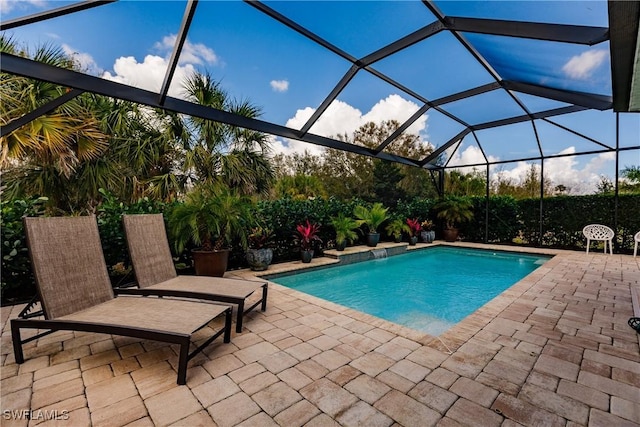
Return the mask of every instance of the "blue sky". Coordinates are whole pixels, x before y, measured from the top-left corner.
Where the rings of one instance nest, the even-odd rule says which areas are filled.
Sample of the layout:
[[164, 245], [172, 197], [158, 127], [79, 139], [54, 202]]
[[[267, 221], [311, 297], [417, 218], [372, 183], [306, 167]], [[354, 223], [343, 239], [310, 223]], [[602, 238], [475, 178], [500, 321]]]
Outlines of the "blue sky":
[[[207, 70], [236, 99], [248, 99], [263, 109], [263, 119], [299, 129], [349, 68], [351, 64], [240, 1], [200, 1], [171, 90], [172, 96], [181, 96], [179, 80], [193, 70]], [[123, 1], [11, 30], [14, 38], [32, 48], [41, 43], [54, 43], [73, 55], [94, 75], [153, 90], [159, 90], [174, 40], [181, 23], [186, 1]], [[436, 20], [420, 1], [325, 1], [321, 2], [283, 1], [265, 3], [355, 57], [362, 57]], [[568, 89], [611, 95], [608, 42], [590, 47], [476, 34], [464, 35], [504, 78]], [[431, 100], [494, 81], [449, 32], [443, 32], [377, 63], [373, 67]], [[310, 132], [328, 136], [351, 132], [365, 122], [394, 118], [403, 122], [422, 105], [418, 100], [361, 70]], [[446, 15], [607, 26], [606, 1], [520, 2], [496, 1], [473, 2], [449, 1], [435, 3]], [[601, 173], [613, 177], [615, 164], [610, 155], [568, 158], [544, 170], [555, 180], [580, 192], [591, 192]], [[487, 157], [501, 160], [538, 154], [531, 123], [477, 133]], [[442, 106], [472, 124], [523, 114], [521, 109], [502, 91], [495, 91]], [[585, 112], [551, 119], [607, 144], [615, 144], [612, 113]], [[601, 147], [547, 123], [538, 124], [545, 154], [568, 153], [593, 150]], [[437, 147], [462, 130], [462, 126], [436, 111], [429, 111], [409, 129]], [[3, 21], [72, 3], [47, 0], [0, 0]], [[621, 146], [639, 145], [640, 114], [622, 117]], [[483, 160], [473, 136], [467, 137], [452, 158], [452, 164]], [[560, 107], [566, 104], [522, 94], [516, 94], [532, 112]], [[319, 153], [318, 148], [301, 142], [274, 140], [276, 151], [290, 152], [306, 149]], [[621, 155], [620, 166], [640, 164], [640, 152], [636, 150]], [[527, 165], [509, 164], [499, 168], [515, 180]]]

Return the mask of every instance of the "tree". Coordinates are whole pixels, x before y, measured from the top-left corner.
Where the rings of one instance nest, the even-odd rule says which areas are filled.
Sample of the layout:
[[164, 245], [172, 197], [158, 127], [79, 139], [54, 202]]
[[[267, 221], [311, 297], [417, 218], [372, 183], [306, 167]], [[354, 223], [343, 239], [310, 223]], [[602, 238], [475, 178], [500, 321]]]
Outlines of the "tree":
[[609, 194], [614, 192], [615, 188], [615, 186], [613, 182], [606, 176], [601, 174], [600, 179], [600, 180], [596, 186], [596, 194]]
[[626, 193], [640, 193], [640, 166], [626, 166], [622, 171], [622, 175], [624, 179], [620, 180], [620, 191]]
[[406, 198], [406, 193], [403, 188], [398, 185], [404, 177], [399, 166], [399, 165], [386, 161], [378, 160], [374, 160], [373, 176], [374, 180], [373, 185], [373, 190], [376, 200], [386, 206], [394, 208], [397, 204], [398, 200]]
[[474, 168], [472, 172], [468, 173], [464, 173], [456, 170], [447, 171], [445, 175], [445, 194], [463, 196], [483, 196], [486, 192], [486, 179], [484, 174]]
[[[270, 146], [267, 136], [262, 133], [196, 117], [184, 117], [182, 127], [177, 126], [180, 132], [176, 134], [183, 142], [185, 150], [185, 158], [183, 172], [188, 174], [191, 181], [203, 183], [220, 181], [244, 194], [267, 193], [274, 179], [274, 174], [267, 156]], [[260, 117], [260, 109], [246, 100], [242, 101], [233, 100], [208, 73], [194, 72], [183, 85], [188, 99], [201, 105], [222, 110], [250, 118]]]
[[[39, 117], [0, 138], [1, 149], [0, 164], [3, 170], [6, 194], [9, 198], [33, 194], [47, 196], [49, 208], [67, 208], [75, 203], [79, 183], [74, 179], [81, 164], [98, 159], [108, 148], [107, 138], [92, 113], [89, 96], [79, 96], [67, 102], [53, 111]], [[67, 93], [70, 89], [45, 82], [28, 79], [18, 76], [0, 73], [0, 122], [3, 126], [45, 104]], [[26, 48], [20, 48], [13, 39], [0, 34], [0, 50], [61, 68], [77, 69], [77, 65], [59, 48], [49, 45], [38, 46], [32, 55]]]
[[[397, 170], [389, 173], [396, 178], [402, 176], [393, 187], [381, 181], [390, 177], [383, 177], [383, 171], [378, 170], [378, 181], [373, 173], [379, 160], [357, 154], [334, 149], [327, 149], [322, 156], [320, 171], [318, 175], [324, 184], [328, 193], [340, 198], [347, 199], [356, 197], [364, 200], [373, 201], [379, 199], [375, 188], [386, 193], [385, 198], [396, 201], [403, 197], [428, 197], [436, 194], [428, 171], [415, 167], [404, 165], [393, 165]], [[399, 122], [391, 120], [378, 124], [370, 122], [362, 126], [351, 135], [337, 135], [336, 138], [344, 142], [374, 149], [386, 140], [399, 126]], [[404, 133], [388, 146], [385, 151], [410, 158], [424, 158], [432, 151], [431, 147], [423, 143], [418, 136]], [[389, 163], [381, 163], [380, 167]]]

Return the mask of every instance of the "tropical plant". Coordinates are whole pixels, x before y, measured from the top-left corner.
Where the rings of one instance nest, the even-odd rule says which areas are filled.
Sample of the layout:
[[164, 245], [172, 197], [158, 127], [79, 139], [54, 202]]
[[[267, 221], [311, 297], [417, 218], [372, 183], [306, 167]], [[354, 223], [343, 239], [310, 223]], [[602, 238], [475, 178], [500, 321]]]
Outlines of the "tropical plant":
[[274, 234], [271, 229], [261, 226], [257, 226], [252, 229], [248, 237], [248, 244], [249, 248], [254, 249], [261, 249], [271, 247], [269, 246], [273, 244]]
[[221, 185], [205, 184], [197, 187], [187, 194], [185, 202], [178, 205], [170, 212], [169, 225], [171, 232], [175, 239], [176, 250], [181, 253], [190, 241], [199, 246], [204, 251], [215, 251], [231, 244], [234, 239], [239, 239], [242, 246], [247, 247], [247, 229], [252, 217], [251, 209], [253, 204], [247, 197], [236, 193]]
[[315, 243], [321, 244], [323, 242], [318, 235], [320, 229], [320, 225], [316, 223], [311, 223], [308, 219], [305, 224], [300, 224], [296, 226], [296, 233], [294, 236], [294, 241], [297, 246], [299, 246], [302, 251], [308, 251], [312, 250]]
[[434, 209], [437, 213], [437, 217], [445, 221], [445, 229], [451, 229], [456, 228], [456, 225], [463, 222], [470, 221], [473, 217], [473, 206], [470, 200], [466, 197], [450, 196], [440, 200], [434, 205]]
[[403, 232], [409, 233], [410, 231], [409, 225], [407, 225], [405, 221], [398, 217], [397, 217], [392, 220], [388, 224], [385, 229], [389, 235], [393, 236], [395, 240], [400, 241]]
[[331, 225], [335, 228], [336, 232], [336, 244], [340, 245], [346, 243], [351, 243], [358, 237], [355, 231], [359, 226], [357, 221], [352, 218], [341, 213], [339, 213], [338, 216], [331, 218]]
[[431, 231], [434, 225], [432, 221], [429, 219], [425, 219], [421, 224], [420, 223], [422, 230], [427, 231]]
[[387, 218], [387, 214], [388, 208], [383, 207], [381, 203], [377, 202], [372, 205], [370, 209], [362, 205], [359, 205], [354, 208], [354, 214], [358, 220], [358, 226], [366, 225], [371, 234], [377, 233], [377, 229]]
[[422, 228], [420, 223], [418, 219], [416, 218], [412, 219], [407, 217], [406, 222], [406, 223], [409, 229], [409, 233], [410, 237], [418, 236], [420, 233]]

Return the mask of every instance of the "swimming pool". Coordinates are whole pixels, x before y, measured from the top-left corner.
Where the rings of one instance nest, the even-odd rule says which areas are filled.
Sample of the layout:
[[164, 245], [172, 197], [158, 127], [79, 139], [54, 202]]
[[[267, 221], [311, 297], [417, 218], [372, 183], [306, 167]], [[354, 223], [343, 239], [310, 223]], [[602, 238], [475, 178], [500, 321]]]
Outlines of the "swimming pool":
[[438, 246], [397, 256], [296, 274], [269, 280], [276, 283], [433, 335], [438, 335], [477, 309], [544, 263], [549, 257], [525, 254]]

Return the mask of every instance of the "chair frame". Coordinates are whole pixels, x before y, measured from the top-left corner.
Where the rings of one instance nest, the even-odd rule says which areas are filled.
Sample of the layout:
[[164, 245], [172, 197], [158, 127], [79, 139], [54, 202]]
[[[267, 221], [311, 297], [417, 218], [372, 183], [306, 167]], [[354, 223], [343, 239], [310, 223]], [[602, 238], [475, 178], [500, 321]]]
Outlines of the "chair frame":
[[637, 256], [638, 246], [640, 242], [640, 231], [638, 231], [634, 236], [634, 252], [633, 254], [634, 258]]
[[589, 224], [583, 228], [582, 232], [586, 239], [587, 239], [586, 252], [588, 255], [591, 241], [605, 241], [604, 253], [607, 254], [607, 242], [608, 242], [611, 256], [613, 253], [613, 239], [615, 236], [615, 232], [609, 227], [605, 225], [599, 224]]
[[[255, 282], [261, 283], [262, 291], [262, 296], [259, 300], [247, 308], [245, 308], [245, 301], [247, 297], [237, 297], [218, 293], [191, 291], [193, 290], [175, 288], [171, 289], [154, 289], [154, 285], [141, 287], [137, 283], [132, 287], [123, 287], [115, 288], [114, 291], [120, 295], [136, 295], [166, 297], [178, 297], [192, 299], [198, 299], [235, 304], [238, 306], [236, 319], [236, 332], [241, 334], [243, 325], [243, 319], [245, 315], [260, 305], [263, 312], [266, 311], [268, 292], [268, 282]], [[157, 216], [162, 218], [162, 214], [138, 214], [134, 215], [123, 215], [123, 223], [128, 247], [131, 255], [132, 249], [132, 243], [127, 232], [127, 218]], [[160, 245], [168, 244], [164, 222], [162, 230], [165, 234], [165, 242], [156, 243]], [[135, 266], [134, 255], [131, 259], [135, 273]], [[220, 278], [212, 277], [208, 277], [213, 281]], [[187, 278], [190, 276], [177, 276], [176, 277]], [[226, 278], [225, 280], [243, 280]], [[195, 276], [201, 278], [204, 276]]]
[[[60, 330], [90, 332], [109, 334], [176, 344], [180, 346], [177, 377], [177, 385], [185, 385], [188, 360], [190, 360], [221, 335], [224, 334], [223, 343], [230, 343], [231, 319], [232, 308], [228, 307], [225, 311], [225, 327], [213, 335], [193, 351], [189, 352], [191, 335], [151, 329], [128, 327], [116, 324], [98, 324], [85, 322], [63, 321], [44, 319], [11, 319], [11, 330], [13, 347], [16, 363], [21, 364], [25, 361], [22, 345]], [[47, 329], [47, 331], [23, 340], [20, 333], [20, 329]]]
[[[206, 323], [195, 330], [190, 334], [111, 323], [94, 322], [63, 319], [58, 320], [48, 318], [45, 299], [40, 291], [40, 279], [33, 269], [42, 311], [29, 314], [21, 311], [21, 318], [11, 319], [11, 331], [13, 347], [16, 363], [21, 364], [25, 361], [22, 345], [60, 330], [90, 332], [124, 336], [176, 344], [180, 346], [177, 374], [177, 385], [186, 385], [187, 362], [222, 334], [224, 343], [229, 343], [231, 339], [232, 307], [228, 306], [222, 311], [212, 316], [211, 321], [221, 314], [225, 314], [224, 328], [215, 333], [193, 351], [189, 352], [192, 333], [205, 327]], [[33, 237], [29, 231], [29, 220], [57, 220], [61, 218], [24, 218], [27, 244], [30, 249]], [[21, 338], [21, 329], [47, 329], [45, 331], [25, 339]], [[34, 259], [31, 249], [29, 253], [32, 266], [40, 261]], [[96, 221], [93, 231], [99, 244], [99, 238]], [[45, 319], [33, 318], [39, 314], [44, 315]], [[98, 244], [98, 249], [103, 261], [102, 249]], [[27, 309], [34, 307], [33, 302], [27, 305]], [[96, 307], [105, 303], [98, 303], [89, 307]], [[171, 300], [166, 300], [168, 305], [172, 305]], [[106, 272], [106, 266], [103, 262], [102, 266]], [[192, 302], [192, 304], [204, 304], [206, 303]], [[147, 303], [141, 298], [141, 304]], [[117, 298], [112, 294], [112, 300]], [[217, 306], [219, 310], [222, 306]]]

